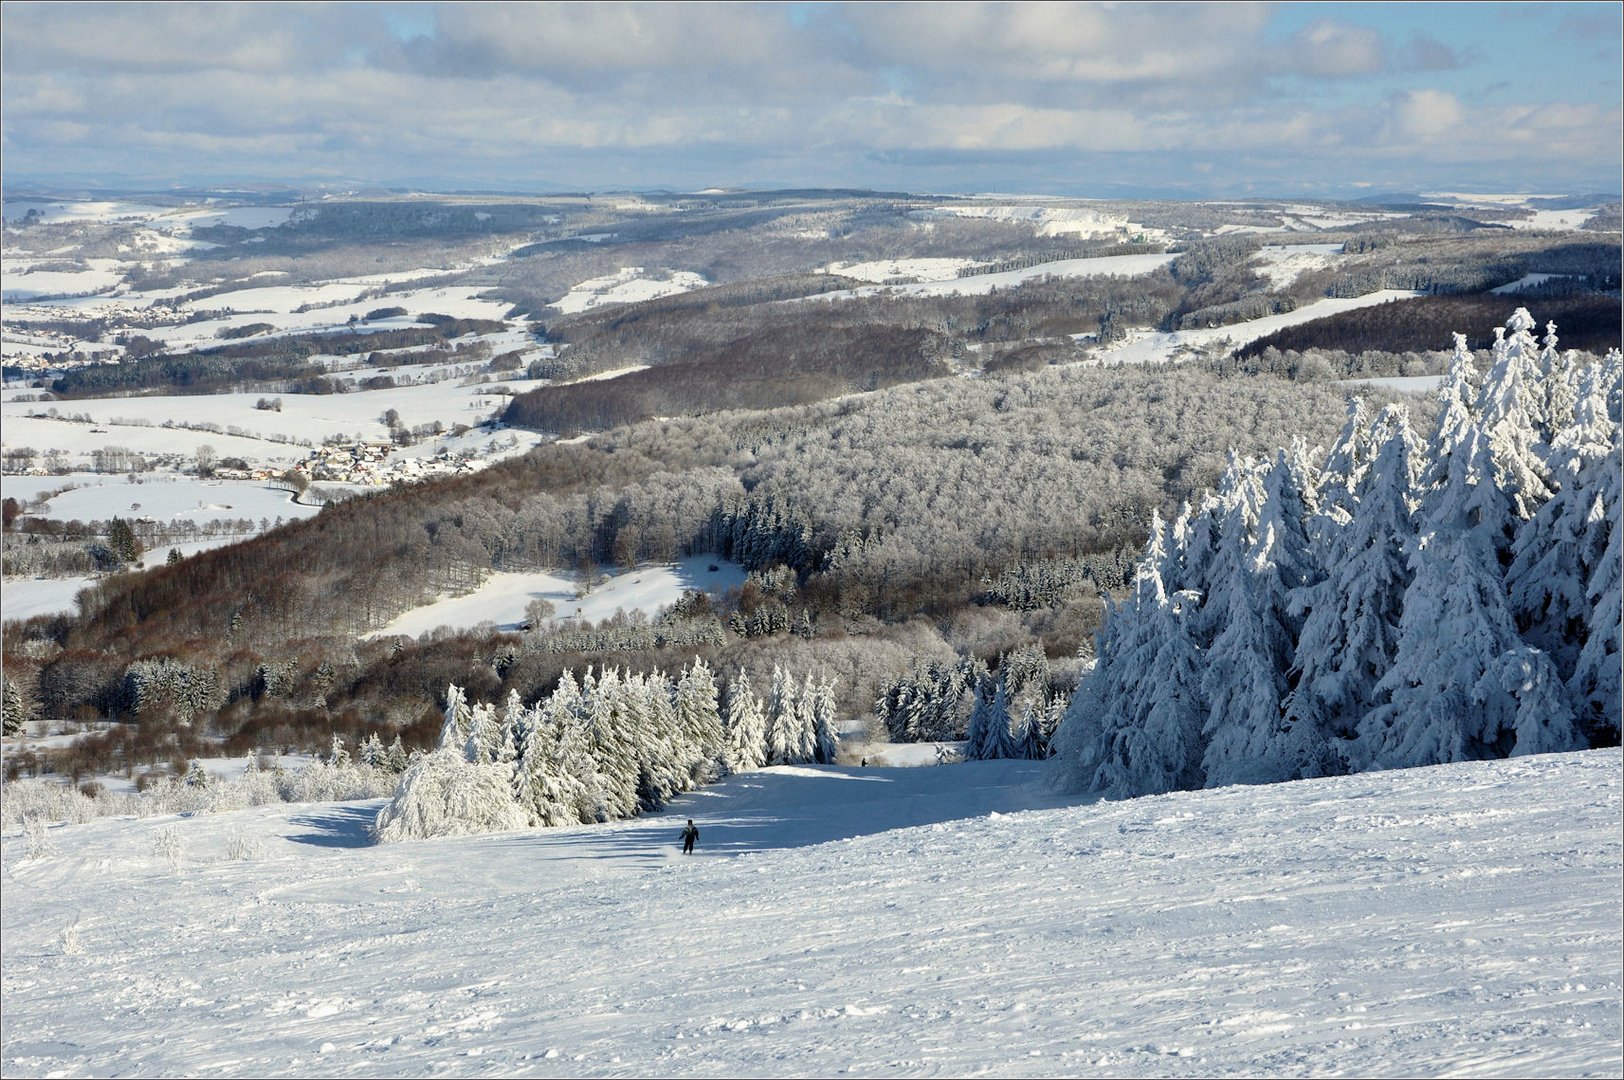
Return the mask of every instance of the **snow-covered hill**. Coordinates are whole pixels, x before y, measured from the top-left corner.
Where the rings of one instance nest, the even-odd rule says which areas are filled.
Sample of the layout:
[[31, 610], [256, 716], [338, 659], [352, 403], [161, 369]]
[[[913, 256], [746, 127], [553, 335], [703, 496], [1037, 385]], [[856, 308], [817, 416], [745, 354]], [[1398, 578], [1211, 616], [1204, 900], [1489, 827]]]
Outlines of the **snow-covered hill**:
[[[1058, 807], [1042, 788], [1043, 764], [992, 762], [919, 769], [783, 768], [743, 775], [680, 799], [664, 814], [610, 825], [372, 847], [364, 833], [378, 803], [278, 806], [210, 817], [112, 820], [50, 830], [56, 853], [27, 860], [25, 837], [3, 839], [4, 997], [0, 1061], [6, 1075], [1138, 1075], [1329, 1074], [1616, 1075], [1620, 1059], [1620, 752], [1610, 750]], [[680, 823], [691, 815], [702, 828], [697, 857], [675, 854]], [[153, 852], [164, 831], [179, 839], [178, 867]]]

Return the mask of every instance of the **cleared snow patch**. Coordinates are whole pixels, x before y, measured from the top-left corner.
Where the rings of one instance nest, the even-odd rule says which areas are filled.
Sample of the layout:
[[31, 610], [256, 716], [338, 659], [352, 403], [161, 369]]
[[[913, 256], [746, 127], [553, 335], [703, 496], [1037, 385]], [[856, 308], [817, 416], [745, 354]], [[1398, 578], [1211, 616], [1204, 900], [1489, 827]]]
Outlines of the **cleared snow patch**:
[[854, 263], [835, 262], [826, 267], [829, 273], [859, 280], [880, 283], [903, 278], [909, 278], [924, 281], [939, 281], [956, 279], [961, 269], [976, 265], [973, 260], [958, 258], [917, 258], [913, 259], [883, 260]]
[[1324, 269], [1341, 256], [1342, 244], [1305, 244], [1300, 245], [1268, 246], [1261, 248], [1253, 260], [1253, 265], [1261, 275], [1268, 279], [1273, 290], [1281, 290], [1289, 287], [1303, 271]]
[[1542, 273], [1530, 273], [1514, 281], [1489, 290], [1492, 294], [1503, 295], [1514, 294], [1554, 279], [1569, 277], [1574, 275]]
[[895, 285], [873, 285], [819, 294], [790, 302], [795, 303], [836, 300], [877, 295], [919, 296], [984, 295], [996, 289], [1009, 288], [1026, 281], [1048, 276], [1081, 278], [1114, 275], [1132, 277], [1143, 276], [1177, 259], [1177, 254], [1152, 254], [1148, 253], [1053, 261], [1016, 270], [974, 275], [969, 277]]
[[640, 611], [649, 616], [678, 599], [685, 590], [701, 590], [717, 595], [742, 584], [745, 576], [742, 566], [711, 556], [698, 554], [670, 564], [651, 564], [615, 575], [583, 597], [576, 597], [576, 579], [551, 572], [494, 572], [477, 590], [461, 596], [447, 597], [404, 613], [367, 638], [398, 635], [415, 637], [442, 627], [467, 629], [490, 621], [502, 630], [517, 630], [524, 623], [527, 605], [540, 598], [555, 606], [554, 622], [572, 618], [596, 622], [620, 612]]
[[1144, 363], [1171, 359], [1180, 351], [1226, 341], [1230, 347], [1239, 347], [1283, 328], [1346, 311], [1391, 301], [1419, 296], [1419, 292], [1398, 290], [1380, 290], [1360, 297], [1324, 299], [1285, 313], [1219, 327], [1194, 329], [1171, 332], [1143, 332], [1106, 347], [1096, 355], [1105, 364]]
[[1050, 207], [1030, 205], [964, 205], [930, 208], [914, 212], [913, 216], [924, 219], [951, 217], [976, 218], [1033, 224], [1040, 236], [1071, 235], [1085, 237], [1144, 231], [1125, 217], [1086, 207]]
[[672, 271], [666, 279], [647, 276], [644, 267], [626, 267], [613, 274], [581, 282], [551, 305], [566, 315], [609, 304], [638, 302], [689, 291], [710, 284], [702, 275], [686, 271]]

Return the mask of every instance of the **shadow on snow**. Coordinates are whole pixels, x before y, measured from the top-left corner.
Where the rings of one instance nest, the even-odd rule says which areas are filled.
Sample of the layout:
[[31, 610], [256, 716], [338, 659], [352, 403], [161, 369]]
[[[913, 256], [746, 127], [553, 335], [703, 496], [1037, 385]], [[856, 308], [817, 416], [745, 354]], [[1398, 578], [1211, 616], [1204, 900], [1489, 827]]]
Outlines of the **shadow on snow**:
[[378, 814], [376, 803], [366, 806], [339, 804], [325, 807], [289, 819], [291, 825], [312, 828], [312, 832], [290, 835], [286, 838], [292, 842], [331, 848], [357, 848], [373, 846], [371, 828]]
[[690, 817], [700, 829], [696, 856], [736, 855], [759, 851], [807, 846], [904, 828], [1076, 803], [1076, 799], [1050, 794], [1042, 783], [1043, 763], [1008, 761], [905, 768], [863, 768], [844, 766], [789, 766], [738, 774], [678, 797], [661, 809], [630, 820], [602, 825], [540, 830], [503, 837], [503, 843], [547, 845], [564, 858], [627, 860], [653, 866], [681, 856], [681, 830]]

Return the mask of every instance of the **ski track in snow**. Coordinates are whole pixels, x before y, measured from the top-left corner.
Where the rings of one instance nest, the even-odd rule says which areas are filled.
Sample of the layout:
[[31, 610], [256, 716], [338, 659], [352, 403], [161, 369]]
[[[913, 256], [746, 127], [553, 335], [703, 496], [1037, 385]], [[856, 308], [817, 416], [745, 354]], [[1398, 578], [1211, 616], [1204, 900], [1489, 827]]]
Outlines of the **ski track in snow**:
[[[869, 1075], [1616, 1075], [1620, 1056], [1620, 753], [1610, 750], [1071, 806], [1042, 789], [1043, 764], [1006, 761], [910, 769], [796, 767], [745, 774], [679, 799], [665, 813], [611, 825], [368, 847], [364, 833], [379, 803], [273, 806], [209, 817], [110, 820], [51, 830], [61, 854], [27, 861], [19, 834], [3, 839], [4, 997], [0, 1058], [6, 1075]], [[178, 828], [185, 849], [178, 871], [152, 853], [154, 835]], [[702, 828], [697, 858], [676, 855], [679, 825], [691, 815]], [[223, 858], [232, 833], [259, 840], [263, 851], [246, 862]]]

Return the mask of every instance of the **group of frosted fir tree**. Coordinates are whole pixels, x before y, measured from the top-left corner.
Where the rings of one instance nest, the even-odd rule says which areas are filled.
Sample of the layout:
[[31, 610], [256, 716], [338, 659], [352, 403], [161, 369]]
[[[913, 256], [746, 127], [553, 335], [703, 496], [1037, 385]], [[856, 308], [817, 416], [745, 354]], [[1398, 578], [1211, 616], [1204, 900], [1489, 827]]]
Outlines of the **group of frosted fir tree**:
[[1049, 693], [1050, 668], [1041, 645], [1017, 648], [1001, 655], [995, 673], [980, 659], [965, 659], [953, 664], [934, 662], [919, 667], [910, 675], [894, 678], [882, 685], [875, 704], [875, 716], [895, 742], [964, 740], [960, 754], [965, 760], [1014, 759], [1042, 759], [1049, 756], [1051, 738], [1065, 708], [1065, 697]]
[[1370, 419], [1356, 399], [1343, 433], [1317, 470], [1301, 445], [1266, 462], [1233, 459], [1218, 489], [1167, 527], [1157, 520], [1131, 595], [1111, 612], [1098, 638], [1096, 667], [1080, 686], [1056, 737], [1065, 785], [1115, 797], [1614, 745], [1620, 737], [1620, 357], [1616, 349], [1600, 361], [1559, 350], [1554, 325], [1537, 341], [1530, 313], [1520, 308], [1496, 334], [1490, 370], [1481, 381], [1460, 335], [1429, 437], [1419, 439], [1401, 405]]
[[594, 675], [590, 667], [579, 681], [567, 670], [552, 693], [527, 707], [511, 692], [503, 706], [468, 702], [461, 687], [449, 686], [438, 749], [416, 759], [403, 776], [392, 801], [380, 812], [374, 830], [380, 842], [611, 821], [660, 807], [672, 797], [735, 772], [782, 764], [834, 762], [838, 747], [833, 681], [797, 680], [776, 666], [765, 697], [758, 697], [742, 671], [729, 682], [725, 710], [713, 673], [698, 658], [674, 680], [662, 673], [640, 675], [609, 668]]

